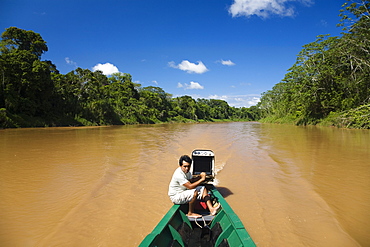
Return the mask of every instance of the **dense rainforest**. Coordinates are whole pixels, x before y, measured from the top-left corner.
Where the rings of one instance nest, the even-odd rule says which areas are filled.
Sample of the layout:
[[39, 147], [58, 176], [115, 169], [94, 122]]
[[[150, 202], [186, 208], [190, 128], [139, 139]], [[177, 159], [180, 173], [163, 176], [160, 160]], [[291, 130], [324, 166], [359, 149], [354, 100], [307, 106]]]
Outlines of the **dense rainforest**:
[[2, 34], [0, 44], [0, 127], [6, 128], [13, 127], [62, 126], [134, 124], [141, 123], [177, 122], [258, 120], [266, 122], [293, 123], [299, 125], [318, 124], [341, 127], [370, 129], [370, 2], [362, 0], [347, 0], [340, 11], [341, 20], [339, 24], [344, 30], [341, 37], [332, 37], [328, 35], [321, 35], [313, 42], [305, 45], [297, 57], [296, 63], [289, 69], [284, 79], [270, 90], [262, 94], [261, 100], [256, 106], [239, 108], [231, 107], [224, 100], [208, 99], [194, 99], [189, 96], [174, 97], [159, 87], [145, 87], [133, 82], [130, 74], [120, 72], [107, 77], [100, 71], [78, 68], [66, 74], [61, 74], [51, 61], [42, 61], [41, 56], [49, 49], [40, 34], [10, 26]]
[[263, 121], [270, 122], [293, 123], [299, 125], [318, 124], [341, 127], [370, 129], [370, 2], [362, 0], [347, 0], [340, 11], [341, 20], [338, 25], [343, 27], [342, 37], [331, 37], [327, 35], [319, 35], [316, 41], [305, 45], [297, 57], [296, 63], [290, 68], [284, 79], [262, 95], [258, 108], [262, 111]]
[[188, 95], [174, 98], [159, 87], [145, 87], [133, 82], [130, 74], [122, 73], [117, 73], [108, 77], [100, 71], [91, 71], [87, 69], [78, 68], [66, 74], [61, 74], [51, 61], [42, 61], [40, 56], [48, 50], [46, 43], [39, 34], [14, 27], [10, 27], [2, 34], [0, 64], [1, 72], [0, 101], [0, 127], [6, 128], [11, 127], [60, 126], [97, 125], [112, 125], [146, 123], [175, 122], [232, 120], [232, 121], [257, 119], [257, 107], [245, 108], [230, 107], [226, 101], [213, 99], [194, 99]]

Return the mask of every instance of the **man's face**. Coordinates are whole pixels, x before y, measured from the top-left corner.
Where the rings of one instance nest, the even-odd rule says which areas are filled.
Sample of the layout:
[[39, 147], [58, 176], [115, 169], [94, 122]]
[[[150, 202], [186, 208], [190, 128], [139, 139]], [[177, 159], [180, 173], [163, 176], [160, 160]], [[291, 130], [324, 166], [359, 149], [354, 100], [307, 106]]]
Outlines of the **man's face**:
[[189, 162], [183, 161], [181, 167], [181, 168], [184, 173], [188, 173], [190, 170], [191, 164], [187, 163]]

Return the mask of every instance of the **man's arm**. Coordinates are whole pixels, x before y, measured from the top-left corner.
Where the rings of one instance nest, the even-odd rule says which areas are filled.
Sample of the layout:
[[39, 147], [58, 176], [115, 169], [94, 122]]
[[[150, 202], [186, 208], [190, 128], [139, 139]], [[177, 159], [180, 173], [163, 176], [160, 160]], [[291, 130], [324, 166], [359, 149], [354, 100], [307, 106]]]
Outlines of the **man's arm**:
[[192, 178], [188, 181], [191, 183], [193, 183], [201, 179], [201, 177], [199, 176], [197, 176]]
[[206, 177], [206, 173], [202, 172], [200, 175], [200, 178], [197, 179], [199, 180], [192, 182], [189, 181], [186, 183], [182, 185], [184, 186], [188, 189], [194, 189], [198, 186], [203, 182], [205, 181]]

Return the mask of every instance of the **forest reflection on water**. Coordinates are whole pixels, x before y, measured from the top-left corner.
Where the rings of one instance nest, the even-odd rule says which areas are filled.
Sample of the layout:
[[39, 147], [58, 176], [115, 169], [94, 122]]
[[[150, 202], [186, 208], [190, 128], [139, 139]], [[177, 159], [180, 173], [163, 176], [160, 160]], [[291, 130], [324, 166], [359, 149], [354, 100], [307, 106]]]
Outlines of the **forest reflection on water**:
[[171, 206], [167, 193], [169, 180], [177, 164], [178, 157], [197, 148], [211, 149], [215, 152], [218, 188], [239, 217], [258, 246], [369, 246], [370, 194], [370, 131], [311, 127], [301, 127], [240, 122], [232, 123], [177, 124], [72, 128], [11, 129], [0, 130], [0, 216], [0, 243], [5, 246], [136, 246], [155, 226]]

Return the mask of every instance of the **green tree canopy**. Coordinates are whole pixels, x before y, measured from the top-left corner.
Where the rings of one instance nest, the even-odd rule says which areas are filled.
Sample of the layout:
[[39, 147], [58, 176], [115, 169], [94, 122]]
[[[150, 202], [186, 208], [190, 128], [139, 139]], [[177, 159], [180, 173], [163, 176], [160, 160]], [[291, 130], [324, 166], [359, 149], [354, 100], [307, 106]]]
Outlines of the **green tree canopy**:
[[55, 66], [49, 61], [40, 61], [41, 54], [47, 50], [46, 42], [42, 39], [40, 35], [33, 32], [24, 30], [14, 27], [10, 27], [2, 34], [0, 63], [2, 75], [2, 85], [0, 93], [0, 107], [5, 108], [9, 111], [15, 113], [23, 113], [28, 115], [37, 116], [45, 115], [51, 110], [50, 99], [52, 95], [54, 85], [50, 75], [53, 72], [58, 73]]
[[11, 52], [14, 50], [23, 50], [28, 51], [40, 58], [42, 54], [48, 50], [46, 43], [42, 38], [41, 35], [32, 31], [28, 31], [15, 27], [11, 27], [5, 30], [2, 34], [2, 52]]
[[319, 35], [315, 42], [305, 45], [297, 57], [297, 61], [290, 69], [282, 81], [274, 86], [272, 90], [265, 92], [258, 107], [263, 110], [266, 117], [295, 119], [297, 124], [315, 123], [335, 112], [347, 111], [370, 103], [370, 5], [369, 1], [358, 0], [354, 1], [347, 0], [341, 11], [341, 24], [347, 32], [340, 37], [331, 37], [327, 35]]

